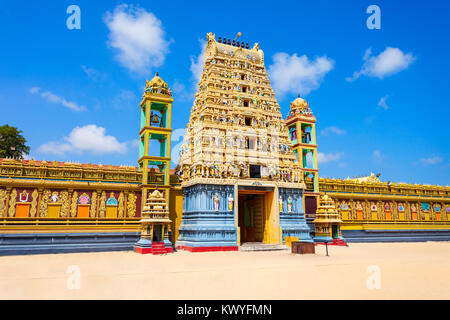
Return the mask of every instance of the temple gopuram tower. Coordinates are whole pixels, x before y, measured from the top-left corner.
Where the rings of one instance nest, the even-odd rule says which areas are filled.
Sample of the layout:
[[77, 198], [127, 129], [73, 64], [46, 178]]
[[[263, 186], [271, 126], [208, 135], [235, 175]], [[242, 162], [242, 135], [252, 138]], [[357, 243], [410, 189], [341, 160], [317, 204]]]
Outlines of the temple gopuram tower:
[[301, 165], [296, 163], [285, 123], [281, 116], [280, 109], [269, 81], [264, 64], [264, 54], [257, 43], [251, 48], [246, 44], [220, 38], [216, 40], [214, 34], [208, 33], [203, 70], [187, 127], [183, 145], [180, 149], [180, 173], [184, 196], [182, 221], [179, 229], [180, 235], [176, 244], [177, 248], [193, 251], [236, 250], [244, 242], [257, 242], [267, 244], [283, 244], [286, 237], [304, 241], [312, 241], [304, 217], [303, 205], [304, 177]]
[[305, 210], [307, 215], [307, 219], [310, 223], [314, 217], [318, 203], [319, 191], [319, 183], [317, 159], [317, 153], [316, 130], [315, 126], [316, 120], [307, 102], [299, 96], [291, 103], [289, 112], [286, 121], [289, 132], [289, 136], [295, 157], [295, 161], [301, 166], [302, 174], [306, 187], [304, 201]]

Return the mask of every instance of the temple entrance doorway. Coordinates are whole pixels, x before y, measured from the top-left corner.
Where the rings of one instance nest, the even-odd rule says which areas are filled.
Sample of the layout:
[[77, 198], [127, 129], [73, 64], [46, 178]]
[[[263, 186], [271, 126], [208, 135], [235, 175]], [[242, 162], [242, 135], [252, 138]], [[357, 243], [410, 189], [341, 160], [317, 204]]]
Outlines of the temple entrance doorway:
[[241, 244], [247, 242], [263, 242], [266, 216], [265, 211], [265, 193], [256, 193], [239, 191], [238, 200], [238, 216], [239, 214], [238, 224], [240, 228], [240, 239]]
[[162, 232], [162, 225], [158, 224], [157, 224], [153, 226], [153, 234], [152, 241], [155, 242], [161, 242], [163, 241]]
[[339, 237], [338, 226], [336, 225], [332, 225], [332, 238], [334, 239], [338, 239]]

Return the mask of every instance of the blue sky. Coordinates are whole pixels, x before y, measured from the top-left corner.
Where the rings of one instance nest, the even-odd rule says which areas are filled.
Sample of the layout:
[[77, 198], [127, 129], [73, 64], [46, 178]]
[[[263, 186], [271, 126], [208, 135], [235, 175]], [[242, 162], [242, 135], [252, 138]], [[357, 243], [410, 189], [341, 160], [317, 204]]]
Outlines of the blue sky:
[[[139, 127], [139, 103], [145, 83], [157, 70], [174, 92], [172, 128], [183, 129], [188, 121], [202, 48], [202, 41], [210, 31], [221, 37], [234, 38], [238, 31], [242, 32], [242, 41], [259, 44], [265, 55], [265, 63], [284, 117], [288, 111], [290, 102], [300, 93], [309, 103], [317, 119], [320, 176], [340, 178], [380, 172], [383, 180], [411, 183], [450, 184], [449, 104], [450, 100], [449, 21], [450, 3], [446, 1], [288, 1], [230, 2], [229, 6], [211, 6], [211, 2], [167, 1], [118, 2], [114, 1], [0, 1], [0, 124], [14, 125], [22, 130], [31, 148], [30, 157], [37, 159], [114, 164], [137, 165], [138, 152], [136, 143]], [[77, 4], [81, 10], [81, 30], [69, 30], [66, 25], [68, 5]], [[368, 5], [377, 4], [381, 10], [381, 29], [369, 30], [366, 25]], [[171, 142], [175, 147], [180, 140]]]

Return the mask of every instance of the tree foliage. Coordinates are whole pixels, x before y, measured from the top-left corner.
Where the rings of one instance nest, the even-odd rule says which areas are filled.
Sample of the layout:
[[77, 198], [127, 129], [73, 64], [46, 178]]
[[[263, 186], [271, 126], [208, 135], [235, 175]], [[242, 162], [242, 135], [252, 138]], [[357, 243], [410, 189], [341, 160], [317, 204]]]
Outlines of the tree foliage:
[[28, 155], [30, 151], [30, 147], [26, 145], [26, 139], [22, 136], [22, 131], [15, 127], [7, 125], [2, 125], [4, 126], [0, 126], [0, 158], [7, 158], [23, 159], [23, 155]]

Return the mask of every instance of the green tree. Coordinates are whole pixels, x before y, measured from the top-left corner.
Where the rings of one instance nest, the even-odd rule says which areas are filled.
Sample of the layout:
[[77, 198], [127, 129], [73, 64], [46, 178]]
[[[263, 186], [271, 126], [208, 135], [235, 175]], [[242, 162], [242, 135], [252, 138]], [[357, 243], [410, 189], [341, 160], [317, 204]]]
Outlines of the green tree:
[[23, 159], [23, 155], [28, 155], [30, 151], [30, 147], [26, 145], [26, 139], [22, 136], [22, 132], [15, 127], [7, 125], [2, 125], [4, 126], [0, 126], [0, 158], [6, 158], [6, 157], [18, 159]]

